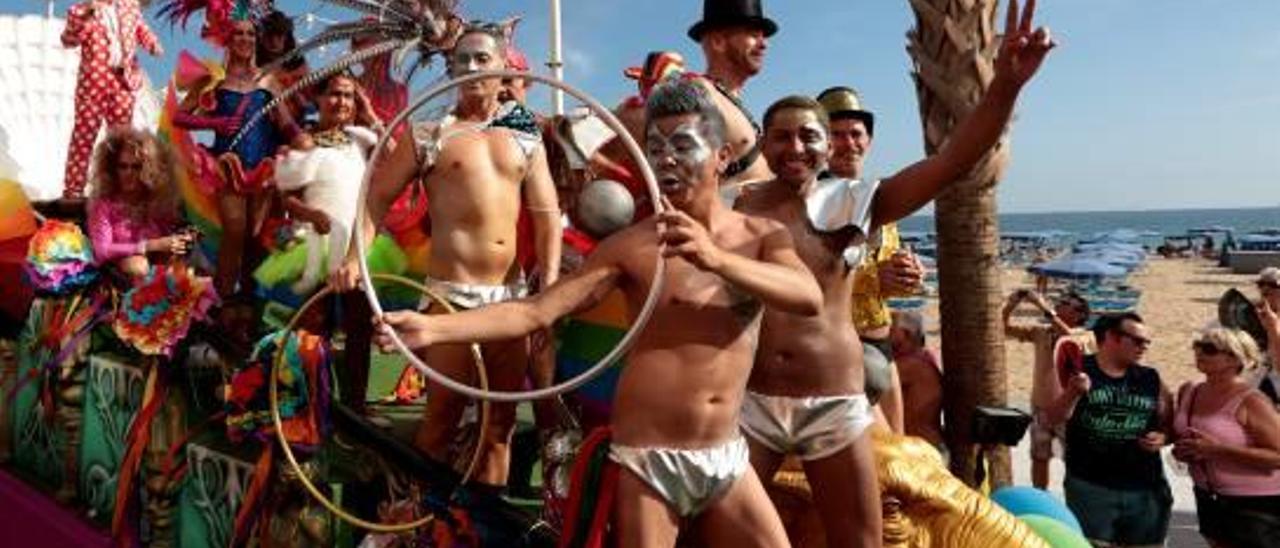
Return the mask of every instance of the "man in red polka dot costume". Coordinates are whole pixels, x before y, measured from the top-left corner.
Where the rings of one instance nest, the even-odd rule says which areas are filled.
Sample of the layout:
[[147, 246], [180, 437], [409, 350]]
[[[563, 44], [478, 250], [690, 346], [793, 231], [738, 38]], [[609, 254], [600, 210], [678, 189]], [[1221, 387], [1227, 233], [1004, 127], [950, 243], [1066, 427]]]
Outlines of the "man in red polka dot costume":
[[86, 179], [86, 171], [96, 136], [104, 121], [110, 126], [128, 124], [131, 120], [136, 92], [143, 82], [143, 74], [135, 55], [136, 47], [141, 46], [154, 55], [160, 55], [163, 49], [142, 16], [137, 0], [89, 0], [74, 5], [68, 10], [67, 23], [61, 37], [64, 47], [82, 49], [75, 98], [75, 120], [67, 156], [63, 197], [73, 199], [82, 197]]

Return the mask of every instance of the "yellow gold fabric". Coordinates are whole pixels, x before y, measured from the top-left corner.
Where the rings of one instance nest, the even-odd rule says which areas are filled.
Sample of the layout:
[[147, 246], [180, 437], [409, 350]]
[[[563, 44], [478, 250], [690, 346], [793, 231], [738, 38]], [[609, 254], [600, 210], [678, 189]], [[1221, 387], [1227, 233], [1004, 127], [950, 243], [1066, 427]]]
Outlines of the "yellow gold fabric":
[[858, 93], [852, 90], [838, 90], [824, 94], [819, 98], [819, 102], [824, 108], [829, 113], [860, 111], [865, 111]]
[[873, 251], [866, 254], [855, 273], [852, 295], [852, 320], [858, 332], [862, 333], [890, 325], [891, 318], [886, 299], [894, 295], [882, 295], [880, 291], [878, 272], [879, 265], [891, 258], [901, 245], [896, 224], [886, 224], [879, 228], [879, 247], [872, 245]]
[[[972, 489], [950, 474], [936, 448], [921, 439], [893, 434], [877, 424], [867, 432], [871, 436], [884, 507], [884, 546], [888, 548], [972, 547], [983, 548], [1011, 546], [1037, 548], [1050, 547], [1032, 529], [979, 492]], [[802, 471], [792, 466], [785, 466], [774, 479], [773, 488], [792, 494], [809, 492]], [[805, 523], [807, 528], [816, 522], [795, 515], [803, 511], [792, 503], [788, 509], [791, 516], [784, 516], [784, 522]], [[825, 546], [813, 531], [797, 531], [806, 538], [806, 546]]]

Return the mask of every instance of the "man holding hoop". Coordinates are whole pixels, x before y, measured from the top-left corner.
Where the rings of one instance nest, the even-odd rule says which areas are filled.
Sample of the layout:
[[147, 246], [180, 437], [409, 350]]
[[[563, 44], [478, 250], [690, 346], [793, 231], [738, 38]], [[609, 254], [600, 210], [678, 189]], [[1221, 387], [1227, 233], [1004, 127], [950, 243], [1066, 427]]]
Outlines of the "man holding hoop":
[[666, 272], [653, 316], [626, 359], [613, 408], [611, 460], [621, 466], [612, 517], [622, 546], [673, 546], [682, 525], [694, 523], [707, 546], [788, 546], [782, 524], [749, 464], [746, 445], [738, 431], [737, 416], [754, 355], [763, 305], [812, 317], [821, 307], [821, 291], [795, 252], [788, 231], [779, 223], [736, 213], [722, 205], [717, 190], [731, 157], [724, 119], [705, 90], [695, 82], [677, 81], [659, 86], [648, 99], [645, 148], [663, 195], [664, 211], [603, 240], [582, 268], [537, 296], [447, 316], [431, 316], [410, 312], [391, 313], [381, 318], [376, 341], [384, 350], [393, 347], [393, 328], [411, 350], [444, 343], [509, 340], [551, 326], [557, 319], [591, 306], [615, 288], [624, 291], [632, 310], [638, 310], [653, 286], [659, 251], [666, 257]]
[[[515, 102], [500, 102], [503, 83], [498, 78], [477, 80], [459, 87], [456, 107], [443, 120], [415, 125], [411, 142], [394, 148], [389, 157], [375, 158], [361, 241], [368, 243], [393, 202], [411, 180], [422, 177], [428, 197], [432, 247], [427, 285], [459, 309], [471, 309], [527, 295], [527, 284], [516, 260], [517, 226], [522, 194], [526, 208], [532, 213], [538, 269], [544, 283], [554, 282], [559, 272], [561, 229], [557, 198], [533, 115]], [[450, 463], [450, 450], [468, 399], [434, 383], [428, 383], [425, 417], [414, 444], [439, 463]], [[499, 25], [474, 25], [464, 29], [447, 57], [450, 76], [457, 77], [480, 71], [505, 69], [507, 42]], [[515, 423], [515, 405], [494, 403], [474, 477], [482, 490], [497, 494], [507, 482], [511, 437]], [[501, 390], [519, 389], [525, 379], [530, 350], [524, 337], [483, 345], [491, 387]], [[426, 360], [448, 375], [465, 381], [473, 371], [472, 357], [466, 344], [441, 344], [425, 350]], [[330, 280], [340, 290], [353, 290], [359, 282], [359, 257], [355, 246], [348, 251], [346, 263]]]

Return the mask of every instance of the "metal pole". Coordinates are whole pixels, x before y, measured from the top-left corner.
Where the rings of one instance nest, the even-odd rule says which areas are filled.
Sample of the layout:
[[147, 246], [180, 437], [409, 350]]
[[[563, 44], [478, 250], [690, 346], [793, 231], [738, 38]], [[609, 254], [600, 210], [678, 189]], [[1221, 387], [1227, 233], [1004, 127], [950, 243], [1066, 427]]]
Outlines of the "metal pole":
[[[550, 20], [550, 51], [547, 66], [551, 69], [552, 77], [563, 82], [563, 63], [561, 55], [562, 45], [560, 0], [550, 0], [551, 13]], [[564, 92], [558, 88], [552, 88], [552, 98], [553, 114], [558, 115], [564, 115]]]

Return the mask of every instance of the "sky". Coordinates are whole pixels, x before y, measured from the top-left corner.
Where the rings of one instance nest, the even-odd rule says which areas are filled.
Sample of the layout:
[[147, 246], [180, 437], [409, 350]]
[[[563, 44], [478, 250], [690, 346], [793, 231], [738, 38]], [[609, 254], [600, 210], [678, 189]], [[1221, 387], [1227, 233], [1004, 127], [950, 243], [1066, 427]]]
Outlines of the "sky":
[[[1272, 0], [1041, 0], [1036, 22], [1050, 27], [1059, 45], [1019, 99], [1012, 135], [1012, 161], [997, 191], [1000, 212], [1030, 212], [1280, 206], [1280, 1]], [[813, 94], [834, 84], [856, 87], [877, 116], [876, 137], [868, 164], [869, 173], [885, 177], [924, 157], [920, 121], [904, 36], [915, 21], [907, 0], [764, 0], [765, 11], [782, 29], [770, 41], [764, 72], [748, 82], [745, 101], [758, 116], [775, 99], [792, 94]], [[634, 92], [634, 84], [621, 76], [624, 67], [639, 65], [650, 50], [679, 50], [695, 70], [705, 69], [699, 47], [684, 34], [702, 13], [700, 0], [563, 0], [565, 80], [609, 105]], [[523, 15], [516, 42], [537, 66], [547, 60], [549, 0], [461, 0], [467, 18], [494, 19]], [[165, 81], [181, 48], [206, 56], [219, 55], [196, 38], [198, 23], [185, 33], [149, 18], [168, 49], [162, 59], [143, 59], [153, 82]], [[351, 20], [354, 13], [314, 0], [278, 0], [277, 6], [294, 15], [315, 14], [317, 20]], [[3, 11], [43, 12], [43, 0], [3, 0]], [[533, 97], [534, 106], [547, 104], [545, 94]], [[306, 21], [299, 20], [300, 35], [308, 34]], [[65, 13], [67, 2], [58, 2], [55, 13]]]

